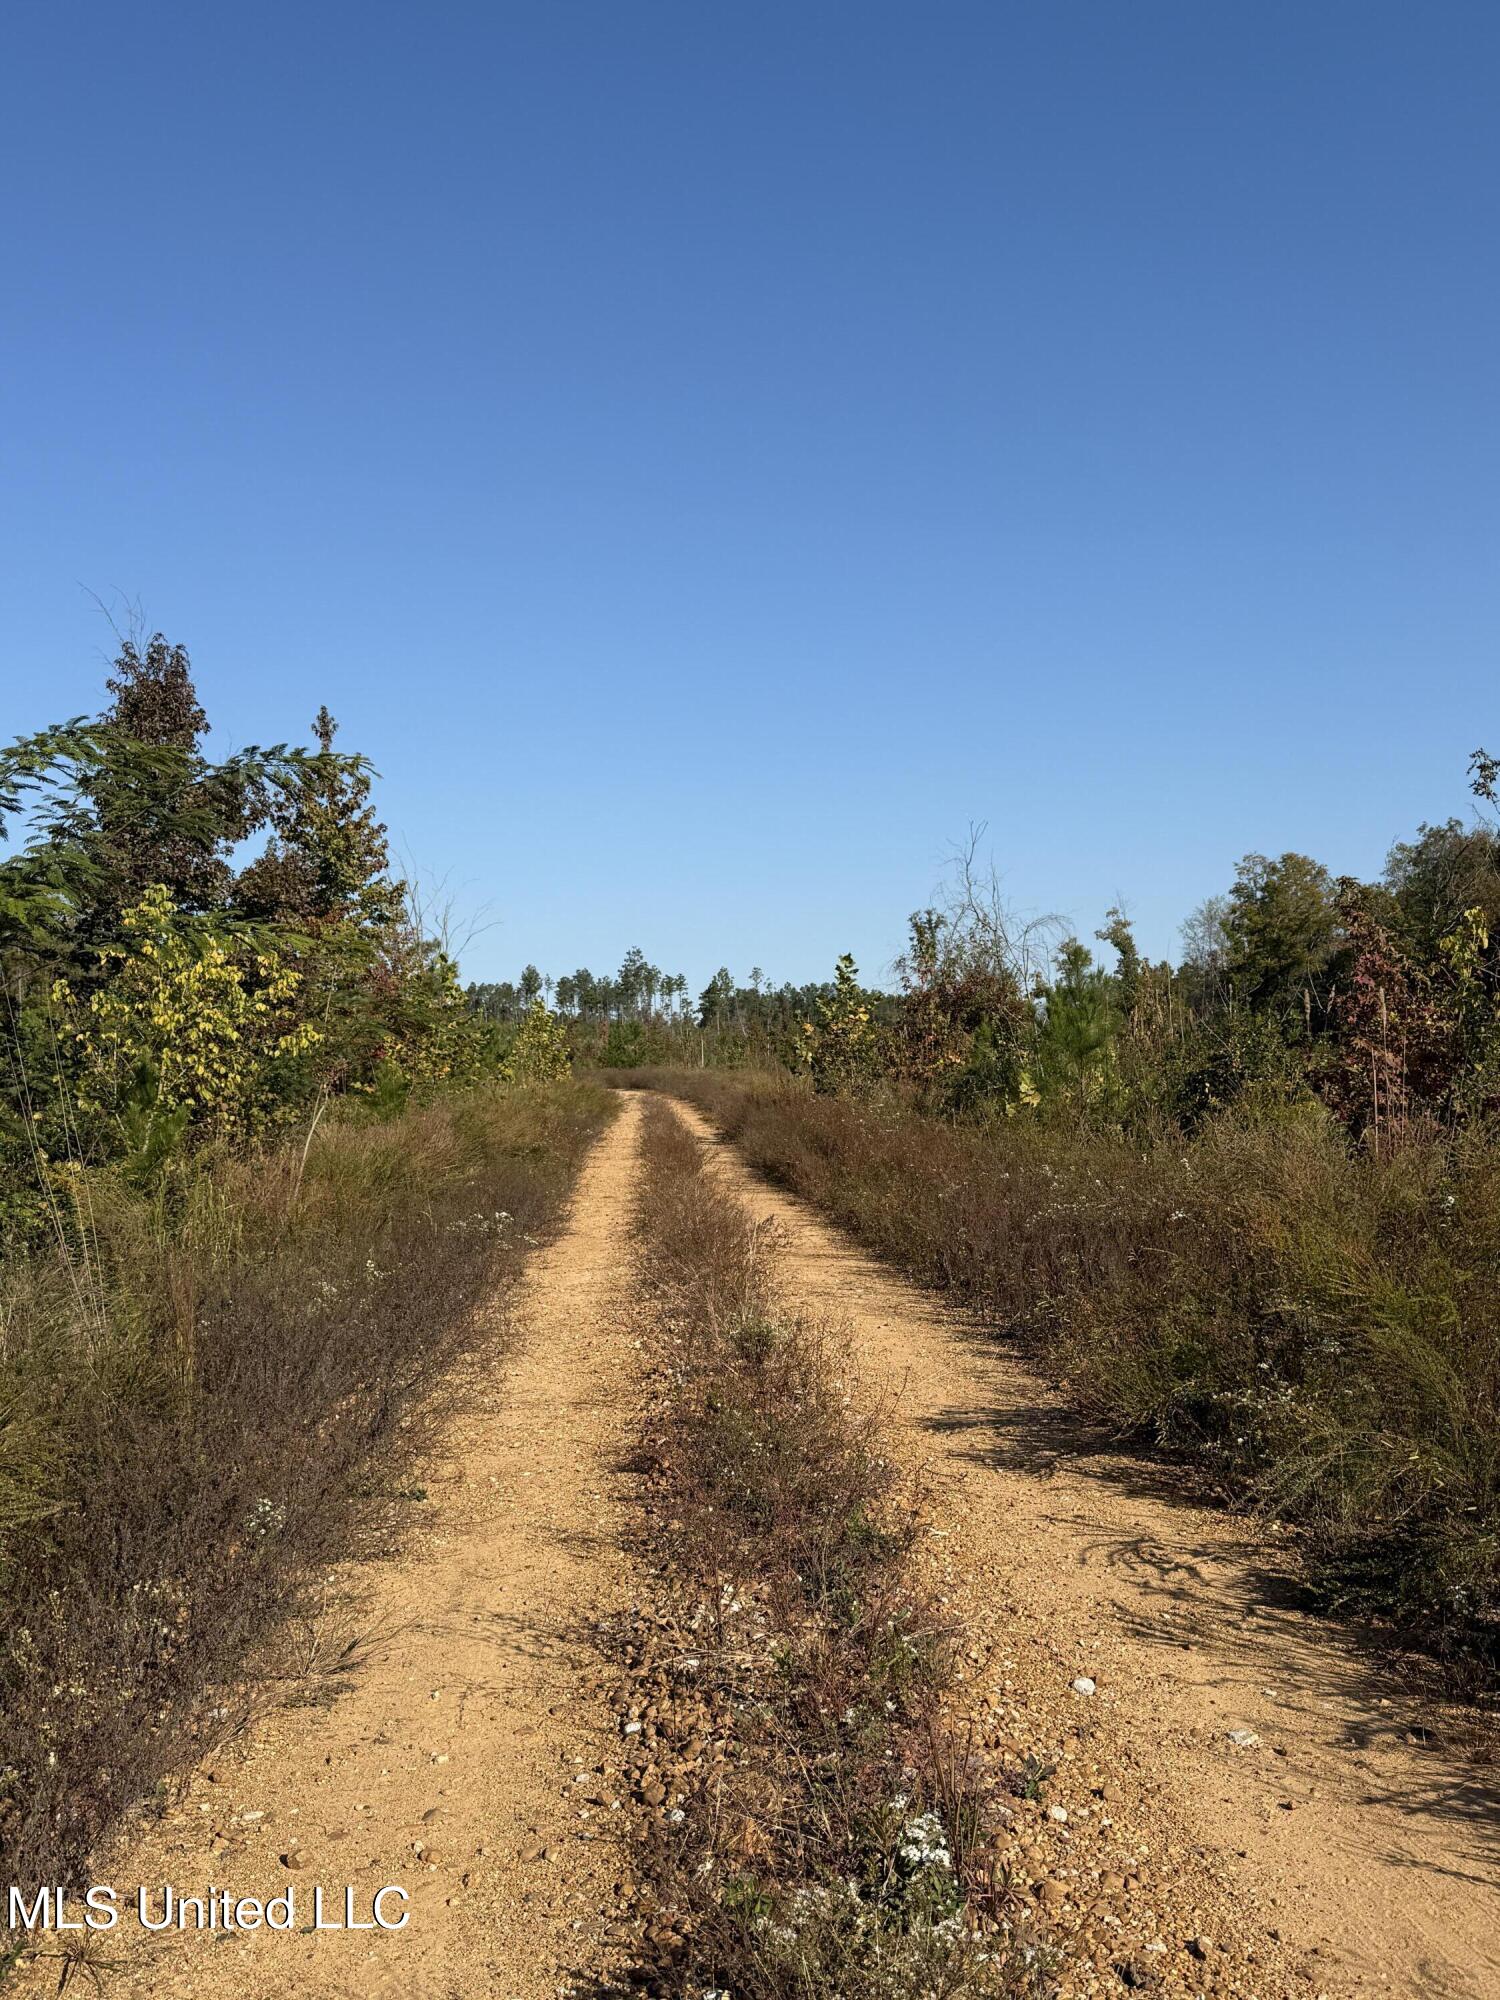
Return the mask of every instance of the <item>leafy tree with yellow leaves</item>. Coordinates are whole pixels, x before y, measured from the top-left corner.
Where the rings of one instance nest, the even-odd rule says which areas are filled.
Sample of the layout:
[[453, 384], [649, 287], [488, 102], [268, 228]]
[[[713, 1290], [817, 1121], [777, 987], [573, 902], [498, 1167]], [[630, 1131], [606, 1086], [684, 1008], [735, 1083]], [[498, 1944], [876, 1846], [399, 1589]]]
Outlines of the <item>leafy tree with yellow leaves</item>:
[[816, 1092], [831, 1095], [859, 1095], [870, 1087], [879, 1069], [880, 1049], [870, 998], [859, 984], [857, 966], [851, 954], [843, 953], [836, 963], [833, 991], [819, 1001], [816, 1020], [803, 1023], [802, 1063], [811, 1075]]
[[297, 1109], [280, 1083], [283, 1070], [313, 1049], [321, 1038], [317, 1026], [297, 1016], [299, 972], [272, 944], [249, 945], [211, 924], [186, 919], [174, 910], [166, 886], [156, 885], [122, 917], [122, 938], [97, 953], [106, 975], [82, 1004], [64, 980], [52, 991], [75, 1055], [78, 1111], [137, 1166], [156, 1167], [190, 1126], [216, 1138], [241, 1139], [263, 1131]]
[[567, 1074], [573, 1062], [565, 1025], [540, 997], [533, 999], [499, 1072], [506, 1082], [535, 1083], [552, 1081]]

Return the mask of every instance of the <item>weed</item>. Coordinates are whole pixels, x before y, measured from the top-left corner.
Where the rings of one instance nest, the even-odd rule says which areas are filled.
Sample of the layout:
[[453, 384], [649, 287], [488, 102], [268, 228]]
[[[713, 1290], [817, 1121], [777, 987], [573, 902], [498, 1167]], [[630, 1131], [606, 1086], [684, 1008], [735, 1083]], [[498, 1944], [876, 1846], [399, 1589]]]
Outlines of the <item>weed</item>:
[[980, 1858], [983, 1806], [967, 1746], [950, 1742], [939, 1712], [952, 1654], [948, 1627], [914, 1587], [910, 1562], [918, 1497], [901, 1492], [839, 1330], [788, 1315], [774, 1290], [776, 1245], [705, 1167], [697, 1143], [665, 1105], [651, 1105], [644, 1124], [647, 1175], [640, 1209], [646, 1278], [657, 1307], [656, 1388], [645, 1435], [656, 1573], [669, 1577], [656, 1604], [615, 1635], [626, 1673], [621, 1709], [635, 1767], [653, 1902], [637, 1933], [642, 1975], [666, 1991], [734, 1994], [737, 2000], [907, 2000], [915, 1993], [984, 2000], [1041, 1992], [1049, 1960], [1034, 1937], [1005, 1918]]

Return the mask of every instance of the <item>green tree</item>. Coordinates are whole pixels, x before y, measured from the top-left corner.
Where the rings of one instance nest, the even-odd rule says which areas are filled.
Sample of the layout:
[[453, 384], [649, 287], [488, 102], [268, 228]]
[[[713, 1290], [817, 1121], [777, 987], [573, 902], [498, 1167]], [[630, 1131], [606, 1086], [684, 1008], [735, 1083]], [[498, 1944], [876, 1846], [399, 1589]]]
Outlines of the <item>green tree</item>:
[[559, 1018], [548, 1009], [544, 1001], [534, 997], [501, 1068], [501, 1076], [507, 1082], [540, 1083], [554, 1080], [568, 1073], [572, 1059], [566, 1028]]
[[25, 840], [0, 863], [0, 948], [50, 956], [84, 979], [98, 976], [97, 947], [119, 936], [122, 918], [156, 884], [166, 889], [172, 908], [191, 915], [232, 912], [233, 849], [267, 822], [273, 790], [295, 782], [306, 753], [253, 747], [213, 765], [200, 747], [208, 728], [190, 674], [187, 654], [156, 633], [143, 651], [126, 641], [107, 684], [115, 701], [96, 721], [72, 720], [13, 743], [0, 754], [0, 832], [21, 813], [26, 815]]
[[633, 1013], [638, 1010], [643, 992], [646, 967], [645, 957], [639, 947], [631, 947], [626, 953], [615, 981], [620, 1014]]
[[735, 995], [735, 982], [728, 968], [721, 966], [700, 994], [698, 1004], [698, 1021], [701, 1028], [723, 1029], [732, 1013]]
[[1037, 1095], [1045, 1107], [1066, 1105], [1081, 1113], [1115, 1110], [1115, 1043], [1123, 1024], [1110, 979], [1079, 940], [1069, 937], [1059, 949], [1057, 972], [1044, 991], [1043, 1013], [1036, 1037], [1032, 1076]]
[[249, 1136], [297, 1107], [279, 1085], [284, 1068], [316, 1046], [320, 1031], [298, 1014], [299, 976], [290, 961], [267, 945], [249, 953], [208, 919], [186, 917], [173, 909], [167, 888], [156, 884], [122, 920], [121, 941], [99, 948], [107, 973], [84, 1006], [61, 981], [55, 994], [75, 1056], [80, 1116], [104, 1121], [107, 1148], [154, 1170], [191, 1126], [230, 1138]]
[[497, 1023], [511, 1023], [518, 1019], [521, 1011], [520, 995], [512, 981], [471, 983], [466, 990], [466, 999], [471, 1010], [486, 1020]]
[[338, 726], [325, 704], [312, 724], [318, 753], [293, 766], [272, 785], [268, 816], [273, 832], [263, 853], [243, 871], [236, 886], [236, 901], [250, 915], [308, 924], [351, 923], [361, 927], [386, 925], [396, 916], [400, 888], [390, 880], [386, 830], [369, 802], [374, 774], [365, 758], [336, 755], [333, 746]]
[[1394, 904], [1393, 919], [1404, 939], [1421, 955], [1430, 957], [1469, 910], [1481, 911], [1488, 931], [1500, 933], [1500, 843], [1488, 826], [1467, 826], [1455, 818], [1438, 826], [1421, 825], [1414, 840], [1391, 846], [1383, 879]]
[[1295, 1034], [1298, 1023], [1309, 1024], [1320, 1003], [1319, 985], [1338, 940], [1338, 908], [1332, 880], [1324, 866], [1299, 853], [1289, 852], [1274, 860], [1253, 853], [1240, 862], [1223, 920], [1226, 943], [1226, 968], [1236, 998], [1249, 1006], [1273, 1010]]
[[804, 1023], [803, 1061], [812, 1074], [815, 1091], [831, 1095], [860, 1095], [875, 1081], [879, 1066], [879, 1045], [871, 998], [859, 984], [857, 966], [851, 954], [845, 953], [837, 961], [832, 992], [819, 1002], [816, 1021]]
[[1106, 914], [1106, 924], [1095, 933], [1099, 941], [1108, 943], [1114, 947], [1118, 960], [1115, 978], [1119, 1009], [1127, 1021], [1133, 1018], [1141, 999], [1146, 968], [1138, 948], [1130, 921], [1121, 908], [1113, 907]]
[[159, 755], [153, 762], [129, 768], [107, 761], [84, 778], [82, 789], [93, 810], [94, 824], [86, 837], [99, 871], [97, 897], [81, 914], [83, 933], [93, 939], [115, 932], [122, 909], [134, 906], [152, 884], [162, 884], [176, 909], [203, 913], [225, 906], [231, 883], [230, 850], [264, 821], [267, 805], [265, 774], [240, 767], [212, 767], [201, 750], [210, 725], [198, 699], [186, 648], [169, 644], [159, 631], [139, 650], [133, 640], [125, 640], [106, 685], [115, 698], [102, 720], [111, 732]]

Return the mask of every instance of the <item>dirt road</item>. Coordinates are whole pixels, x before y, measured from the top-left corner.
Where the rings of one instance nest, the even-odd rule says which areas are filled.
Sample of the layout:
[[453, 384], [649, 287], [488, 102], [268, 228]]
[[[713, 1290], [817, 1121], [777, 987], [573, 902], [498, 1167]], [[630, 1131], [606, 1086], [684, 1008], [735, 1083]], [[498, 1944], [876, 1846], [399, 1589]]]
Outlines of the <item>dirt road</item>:
[[[1073, 1939], [1069, 1994], [1120, 1993], [1119, 1969], [1162, 1995], [1235, 1994], [1275, 2000], [1363, 1991], [1441, 2000], [1489, 2000], [1500, 1991], [1500, 1823], [1493, 1772], [1469, 1767], [1427, 1714], [1337, 1633], [1289, 1604], [1278, 1568], [1250, 1527], [1183, 1501], [1166, 1474], [1101, 1448], [1035, 1377], [964, 1318], [886, 1272], [795, 1200], [759, 1182], [695, 1113], [678, 1106], [738, 1195], [784, 1230], [787, 1302], [850, 1323], [869, 1389], [888, 1400], [895, 1451], [928, 1488], [923, 1565], [970, 1629], [963, 1700], [982, 1743], [1046, 1753], [1046, 1789], [1019, 1803], [1006, 1861], [1050, 1930]], [[294, 1930], [141, 1935], [132, 1917], [90, 1947], [112, 1993], [233, 2000], [544, 2000], [600, 1972], [619, 1858], [611, 1837], [609, 1712], [582, 1621], [626, 1601], [630, 1478], [619, 1470], [633, 1405], [630, 1226], [641, 1102], [630, 1094], [585, 1169], [564, 1234], [537, 1254], [492, 1343], [480, 1342], [394, 1555], [335, 1578], [324, 1653], [356, 1631], [356, 1651], [195, 1773], [180, 1801], [99, 1871], [132, 1901], [138, 1883], [190, 1894], [296, 1895]], [[326, 1916], [370, 1918], [373, 1894], [392, 1884], [382, 1912], [401, 1930], [313, 1931], [312, 1890], [322, 1888]], [[59, 1962], [48, 1956], [21, 1974], [21, 1991], [55, 1989]]]
[[[100, 1870], [132, 1905], [137, 1884], [151, 1884], [154, 1916], [164, 1881], [188, 1895], [227, 1885], [238, 1896], [296, 1895], [294, 1930], [141, 1935], [132, 1914], [92, 1950], [111, 1994], [219, 2000], [483, 2000], [551, 2000], [572, 1976], [599, 1966], [613, 1850], [573, 1778], [604, 1755], [610, 1712], [587, 1695], [594, 1663], [580, 1625], [620, 1600], [628, 1586], [619, 1558], [621, 1425], [629, 1421], [629, 1340], [621, 1322], [640, 1105], [627, 1099], [586, 1166], [563, 1235], [537, 1254], [493, 1344], [480, 1344], [396, 1556], [339, 1578], [336, 1597], [355, 1591], [358, 1647], [328, 1705], [284, 1707], [200, 1770], [158, 1827]], [[357, 1917], [370, 1921], [372, 1896], [386, 1883], [406, 1892], [384, 1898], [382, 1914], [402, 1929], [312, 1932], [314, 1885], [329, 1917], [343, 1917], [346, 1885]], [[26, 1978], [55, 1989], [58, 1962], [46, 1958]]]
[[[1069, 1826], [1038, 1822], [1032, 1867], [1108, 1916], [1116, 1875], [1101, 1867], [1089, 1883], [1088, 1836], [1104, 1819], [1112, 1846], [1133, 1839], [1142, 1866], [1124, 1883], [1126, 1905], [1160, 1903], [1162, 1973], [1177, 1969], [1189, 1991], [1225, 1930], [1263, 1931], [1268, 1993], [1276, 1991], [1276, 1961], [1298, 1968], [1310, 1991], [1355, 1988], [1440, 2000], [1493, 2000], [1500, 1991], [1500, 1775], [1445, 1744], [1433, 1717], [1333, 1628], [1288, 1604], [1286, 1580], [1251, 1526], [1183, 1501], [1168, 1474], [1100, 1447], [1045, 1385], [970, 1321], [883, 1269], [799, 1202], [753, 1176], [693, 1109], [677, 1106], [744, 1200], [785, 1229], [784, 1280], [790, 1303], [849, 1321], [872, 1388], [897, 1391], [892, 1415], [903, 1452], [932, 1481], [944, 1571], [974, 1624], [977, 1705], [1036, 1736], [1060, 1738], [1103, 1777], [1104, 1803], [1083, 1785]], [[1209, 1955], [1184, 1965], [1195, 1909]], [[1095, 1682], [1093, 1696], [1074, 1693], [1075, 1678]]]

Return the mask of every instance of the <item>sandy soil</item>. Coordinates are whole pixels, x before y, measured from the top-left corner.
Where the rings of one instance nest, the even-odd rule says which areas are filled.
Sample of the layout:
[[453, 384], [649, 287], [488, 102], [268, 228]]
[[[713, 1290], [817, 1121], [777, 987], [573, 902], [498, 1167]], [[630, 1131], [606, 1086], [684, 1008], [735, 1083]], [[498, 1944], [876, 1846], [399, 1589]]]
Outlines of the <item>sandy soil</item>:
[[1185, 1501], [1168, 1472], [1116, 1453], [1072, 1419], [1061, 1399], [974, 1323], [889, 1273], [798, 1202], [752, 1175], [695, 1111], [677, 1105], [743, 1198], [785, 1231], [784, 1285], [791, 1304], [849, 1321], [872, 1389], [892, 1392], [896, 1446], [932, 1485], [932, 1561], [971, 1623], [972, 1705], [997, 1739], [1052, 1741], [1066, 1746], [1053, 1791], [1072, 1805], [1066, 1826], [1039, 1812], [1018, 1828], [1014, 1854], [1058, 1919], [1093, 1938], [1104, 1991], [1116, 1936], [1156, 1928], [1146, 1976], [1187, 1993], [1216, 1988], [1265, 1993], [1357, 1990], [1458, 2000], [1500, 1995], [1500, 1772], [1471, 1762], [1439, 1717], [1358, 1651], [1349, 1637], [1291, 1603], [1286, 1566], [1256, 1527]]
[[[398, 1553], [338, 1579], [336, 1597], [355, 1595], [357, 1643], [332, 1698], [327, 1680], [309, 1677], [316, 1705], [283, 1707], [203, 1766], [165, 1818], [98, 1873], [127, 1891], [168, 1882], [190, 1895], [214, 1886], [261, 1897], [296, 1892], [294, 1931], [142, 1936], [132, 1914], [93, 1945], [91, 1958], [110, 1994], [277, 2000], [296, 1994], [323, 2000], [526, 2000], [570, 1990], [571, 1976], [599, 1967], [616, 1858], [598, 1782], [574, 1782], [609, 1757], [611, 1714], [590, 1692], [599, 1672], [581, 1625], [620, 1602], [628, 1586], [618, 1548], [622, 1504], [621, 1427], [630, 1420], [629, 1341], [621, 1317], [640, 1104], [628, 1098], [586, 1165], [563, 1235], [539, 1253], [462, 1384]], [[382, 1912], [411, 1919], [401, 1931], [311, 1931], [313, 1888], [322, 1885], [327, 1917], [343, 1917], [346, 1884], [364, 1921], [382, 1884], [404, 1887], [411, 1902], [387, 1896]], [[48, 1957], [22, 1975], [27, 1990], [55, 1989], [59, 1963]]]

